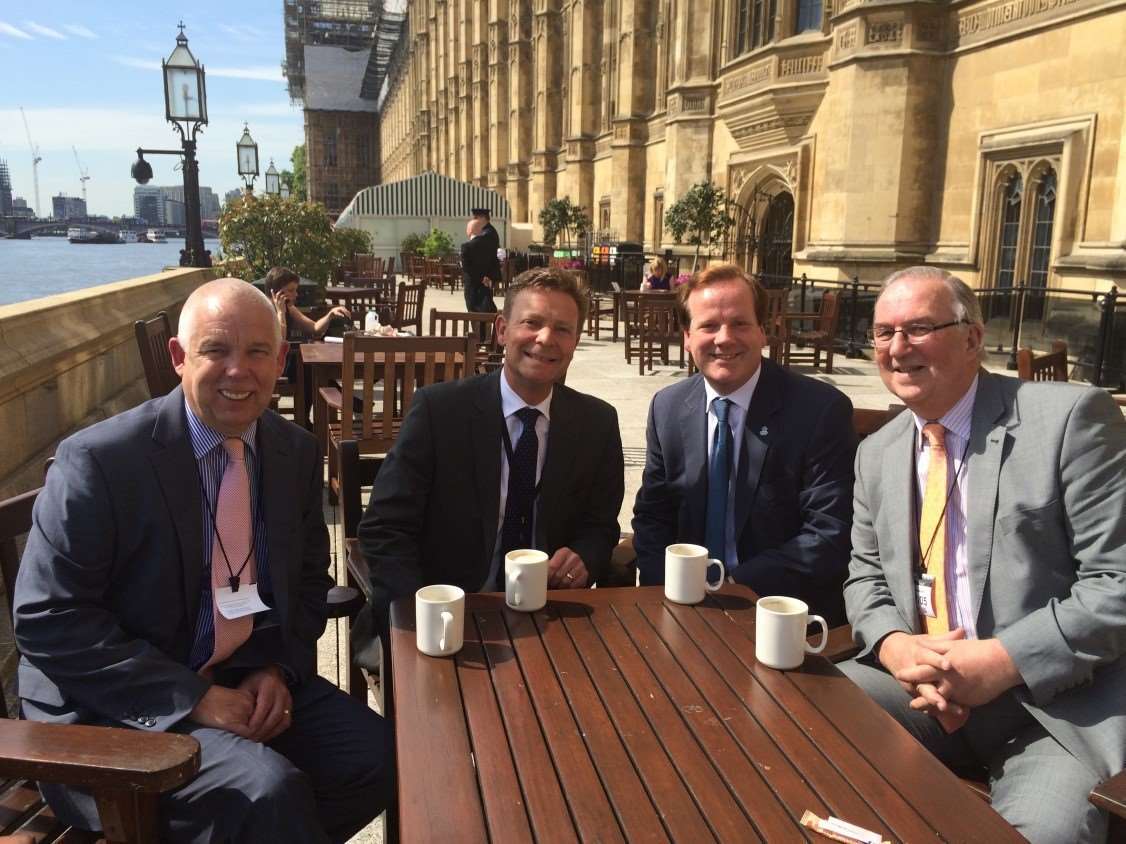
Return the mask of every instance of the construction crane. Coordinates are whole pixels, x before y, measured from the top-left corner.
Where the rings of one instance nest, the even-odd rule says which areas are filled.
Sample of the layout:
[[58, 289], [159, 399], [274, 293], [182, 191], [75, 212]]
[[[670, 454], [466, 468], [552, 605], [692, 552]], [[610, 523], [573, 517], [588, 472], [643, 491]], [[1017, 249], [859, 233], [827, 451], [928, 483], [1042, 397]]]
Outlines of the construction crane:
[[39, 153], [39, 148], [33, 141], [23, 107], [21, 105], [20, 109], [30, 150], [32, 155], [33, 178], [35, 201], [35, 213], [40, 217], [44, 216], [43, 209], [40, 204], [40, 198], [38, 172], [38, 166], [42, 159]]
[[80, 173], [80, 178], [83, 201], [85, 205], [87, 201], [87, 193], [86, 182], [91, 178], [88, 173], [88, 169], [83, 167], [78, 155], [76, 148], [72, 144], [72, 150], [74, 153], [75, 160]]

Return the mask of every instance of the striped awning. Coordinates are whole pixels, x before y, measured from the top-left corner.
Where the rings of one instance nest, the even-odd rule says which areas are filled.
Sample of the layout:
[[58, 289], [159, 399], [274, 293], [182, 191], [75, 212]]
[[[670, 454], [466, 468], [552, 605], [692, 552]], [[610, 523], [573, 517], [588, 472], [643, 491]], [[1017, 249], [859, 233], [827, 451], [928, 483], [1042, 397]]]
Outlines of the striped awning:
[[366, 188], [358, 192], [340, 216], [341, 221], [354, 216], [468, 218], [474, 208], [489, 208], [493, 220], [506, 221], [510, 215], [509, 202], [494, 190], [460, 181], [428, 170], [417, 176], [398, 181]]

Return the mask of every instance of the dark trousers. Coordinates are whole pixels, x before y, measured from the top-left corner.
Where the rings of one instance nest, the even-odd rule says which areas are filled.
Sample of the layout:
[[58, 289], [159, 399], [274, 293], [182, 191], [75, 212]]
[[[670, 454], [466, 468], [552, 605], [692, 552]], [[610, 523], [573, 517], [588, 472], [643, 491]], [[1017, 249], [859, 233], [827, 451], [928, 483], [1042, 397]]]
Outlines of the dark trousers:
[[[161, 840], [179, 842], [345, 842], [388, 806], [393, 794], [393, 767], [388, 726], [380, 715], [318, 676], [293, 690], [293, 725], [267, 745], [247, 740], [225, 731], [182, 720], [172, 731], [194, 736], [201, 744], [201, 771], [191, 782], [161, 799], [159, 810]], [[90, 795], [76, 790], [45, 787], [45, 793], [56, 813], [74, 825], [97, 828], [97, 810]]]

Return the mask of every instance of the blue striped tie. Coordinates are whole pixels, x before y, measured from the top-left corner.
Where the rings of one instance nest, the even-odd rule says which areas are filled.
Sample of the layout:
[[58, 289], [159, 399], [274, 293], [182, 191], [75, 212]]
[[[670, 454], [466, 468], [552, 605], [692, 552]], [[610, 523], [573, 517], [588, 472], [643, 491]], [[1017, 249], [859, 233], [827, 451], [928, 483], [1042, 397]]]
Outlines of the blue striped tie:
[[710, 557], [721, 560], [726, 559], [726, 528], [731, 458], [733, 447], [733, 438], [728, 419], [730, 404], [728, 399], [717, 397], [713, 402], [712, 408], [717, 420], [708, 468], [708, 482], [706, 520], [706, 542]]

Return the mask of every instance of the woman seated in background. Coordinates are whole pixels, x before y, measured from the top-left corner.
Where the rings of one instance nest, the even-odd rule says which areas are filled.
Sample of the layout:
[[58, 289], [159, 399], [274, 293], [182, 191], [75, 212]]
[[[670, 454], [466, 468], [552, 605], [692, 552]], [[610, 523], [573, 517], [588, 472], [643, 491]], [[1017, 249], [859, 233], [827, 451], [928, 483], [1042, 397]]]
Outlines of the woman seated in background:
[[[283, 375], [290, 383], [297, 384], [298, 343], [305, 339], [323, 337], [335, 321], [344, 321], [346, 330], [352, 326], [350, 311], [341, 306], [335, 306], [317, 320], [307, 317], [296, 305], [299, 277], [295, 272], [285, 267], [274, 267], [265, 276], [266, 293], [273, 301], [285, 341], [291, 341]], [[312, 374], [306, 370], [304, 382], [304, 392], [306, 419], [295, 421], [309, 425], [312, 406]]]
[[662, 257], [655, 257], [651, 263], [650, 268], [650, 274], [642, 284], [641, 289], [654, 291], [661, 290], [666, 291], [670, 289], [670, 275], [666, 263]]

